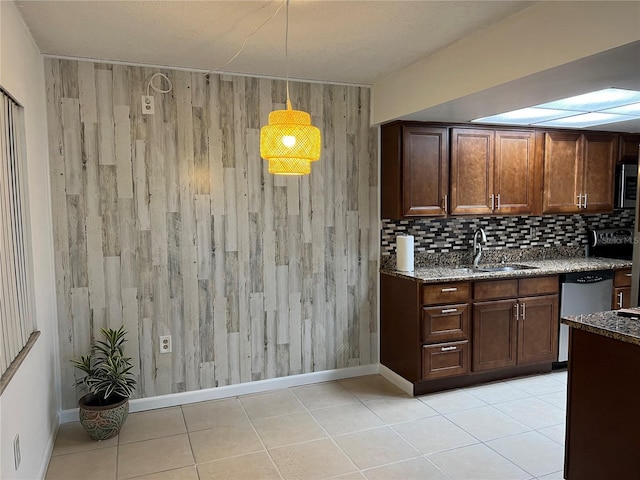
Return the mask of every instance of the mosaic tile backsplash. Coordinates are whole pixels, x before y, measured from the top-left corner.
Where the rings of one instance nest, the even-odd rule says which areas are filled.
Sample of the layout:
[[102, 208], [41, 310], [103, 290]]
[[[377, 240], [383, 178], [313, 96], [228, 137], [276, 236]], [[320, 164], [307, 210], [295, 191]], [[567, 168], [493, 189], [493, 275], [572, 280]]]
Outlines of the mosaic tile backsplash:
[[417, 263], [426, 253], [432, 262], [437, 257], [463, 259], [471, 255], [473, 235], [477, 228], [483, 228], [487, 234], [486, 255], [493, 251], [494, 256], [512, 258], [523, 258], [524, 250], [532, 250], [537, 258], [552, 256], [583, 256], [587, 242], [587, 230], [617, 227], [631, 227], [635, 222], [635, 209], [619, 209], [610, 214], [584, 215], [575, 215], [486, 217], [460, 217], [441, 219], [382, 220], [381, 249], [381, 263], [384, 269], [395, 265], [396, 243], [396, 235], [414, 235], [414, 250]]

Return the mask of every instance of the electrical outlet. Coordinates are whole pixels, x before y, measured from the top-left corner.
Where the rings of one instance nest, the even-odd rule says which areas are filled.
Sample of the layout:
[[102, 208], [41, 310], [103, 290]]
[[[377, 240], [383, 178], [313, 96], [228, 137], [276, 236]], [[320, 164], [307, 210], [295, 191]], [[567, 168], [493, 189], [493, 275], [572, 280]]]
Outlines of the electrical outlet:
[[170, 335], [166, 335], [168, 336], [160, 336], [160, 353], [171, 353], [172, 351], [172, 340]]
[[144, 95], [142, 97], [142, 113], [145, 114], [152, 115], [155, 113], [154, 102], [154, 96]]
[[13, 442], [14, 452], [14, 462], [15, 470], [17, 471], [20, 465], [21, 461], [20, 443], [19, 434], [16, 434], [16, 435]]

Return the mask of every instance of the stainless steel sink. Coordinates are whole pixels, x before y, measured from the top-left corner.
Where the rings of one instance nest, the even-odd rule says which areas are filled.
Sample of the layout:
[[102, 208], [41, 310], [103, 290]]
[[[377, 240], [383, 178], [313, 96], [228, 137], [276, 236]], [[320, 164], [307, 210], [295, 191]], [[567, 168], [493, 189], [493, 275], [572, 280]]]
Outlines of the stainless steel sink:
[[475, 268], [469, 267], [455, 267], [451, 268], [451, 270], [454, 274], [463, 275], [467, 275], [472, 274], [478, 270], [473, 269]]
[[475, 273], [507, 272], [539, 268], [526, 265], [514, 264], [500, 264], [498, 265], [481, 265], [477, 267], [469, 266], [460, 266], [451, 268], [451, 273], [458, 275], [469, 275]]
[[534, 267], [526, 265], [510, 264], [504, 264], [506, 265], [488, 266], [483, 266], [473, 267], [473, 271], [486, 272], [505, 272], [523, 270], [534, 269], [538, 267]]

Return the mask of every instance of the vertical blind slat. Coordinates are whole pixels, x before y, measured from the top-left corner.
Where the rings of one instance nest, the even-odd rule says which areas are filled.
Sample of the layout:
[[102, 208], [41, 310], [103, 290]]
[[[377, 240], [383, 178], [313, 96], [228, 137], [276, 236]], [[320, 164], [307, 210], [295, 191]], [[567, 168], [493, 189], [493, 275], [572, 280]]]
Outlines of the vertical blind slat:
[[9, 156], [10, 159], [8, 173], [9, 186], [8, 190], [9, 194], [10, 218], [10, 258], [11, 262], [9, 266], [10, 272], [12, 306], [12, 319], [11, 323], [12, 331], [12, 358], [18, 354], [20, 346], [19, 323], [17, 320], [20, 314], [20, 301], [17, 282], [18, 282], [18, 272], [16, 260], [17, 247], [16, 244], [16, 221], [15, 214], [16, 210], [15, 197], [16, 189], [14, 176], [13, 172], [15, 164], [13, 122], [11, 107], [10, 102], [7, 105]]
[[1, 109], [0, 113], [0, 224], [2, 228], [0, 232], [0, 322], [2, 334], [2, 353], [0, 356], [2, 359], [2, 371], [4, 372], [11, 362], [10, 347], [10, 341], [5, 328], [9, 323], [8, 270], [6, 267], [7, 259], [7, 250], [9, 230], [7, 226], [8, 224], [8, 207], [6, 204], [5, 198], [8, 193], [5, 183], [6, 172], [8, 167], [9, 158], [6, 149], [6, 137], [5, 133], [6, 127], [6, 120], [4, 115], [6, 100], [3, 94], [0, 104]]
[[[17, 190], [15, 171], [16, 164], [15, 145], [15, 134], [13, 112], [11, 103], [7, 109], [9, 132], [10, 159], [12, 160], [9, 164], [9, 184], [12, 233], [11, 237], [12, 248], [11, 263], [12, 280], [12, 292], [15, 300], [13, 313], [14, 319], [21, 318], [21, 299], [19, 285], [20, 278], [19, 257], [19, 229], [18, 218], [16, 214], [18, 212], [17, 195]], [[13, 351], [20, 348], [19, 346], [21, 342], [20, 322], [12, 320], [13, 332]]]

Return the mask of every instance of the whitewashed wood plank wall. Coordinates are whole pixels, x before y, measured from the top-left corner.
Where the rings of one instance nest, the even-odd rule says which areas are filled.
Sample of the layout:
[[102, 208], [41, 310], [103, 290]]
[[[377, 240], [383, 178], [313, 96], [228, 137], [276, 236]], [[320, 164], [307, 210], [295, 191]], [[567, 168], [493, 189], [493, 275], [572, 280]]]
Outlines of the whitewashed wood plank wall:
[[[273, 109], [284, 108], [284, 81], [165, 70], [175, 85], [171, 94], [154, 93], [155, 115], [142, 115], [141, 96], [156, 69], [46, 58], [46, 73], [58, 310], [64, 408], [74, 408], [78, 394], [70, 387], [75, 373], [68, 360], [85, 353], [101, 327], [124, 324], [129, 332], [127, 351], [133, 358], [139, 381], [138, 398], [377, 362], [377, 276], [379, 257], [377, 162], [377, 132], [369, 126], [369, 88], [291, 82], [293, 107], [309, 111], [323, 135], [323, 153], [307, 178], [272, 177], [259, 154], [259, 130]], [[173, 335], [173, 353], [159, 354], [159, 335]]]

